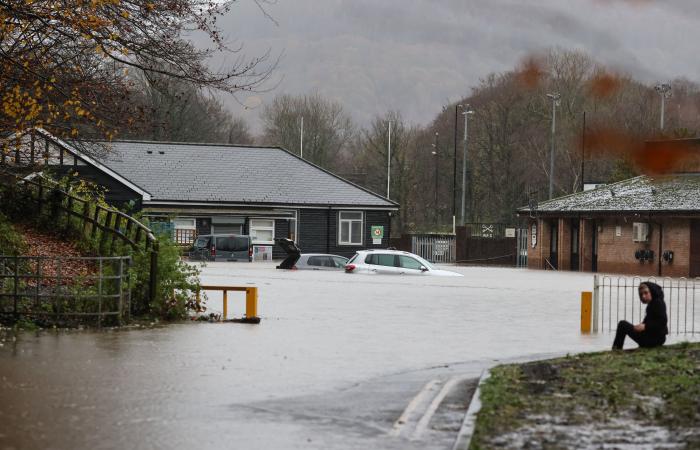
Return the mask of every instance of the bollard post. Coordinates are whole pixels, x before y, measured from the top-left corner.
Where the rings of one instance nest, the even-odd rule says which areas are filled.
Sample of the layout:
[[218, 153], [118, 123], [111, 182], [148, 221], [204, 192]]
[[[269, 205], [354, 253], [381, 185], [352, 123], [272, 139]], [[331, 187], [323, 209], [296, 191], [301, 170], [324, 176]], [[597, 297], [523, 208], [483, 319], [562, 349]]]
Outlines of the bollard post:
[[197, 312], [201, 311], [201, 289], [199, 288], [197, 288], [196, 293], [196, 302]]
[[253, 319], [257, 318], [257, 311], [258, 291], [257, 287], [246, 288], [246, 319]]
[[581, 294], [581, 333], [591, 333], [592, 311], [592, 292], [587, 291], [583, 291]]
[[228, 291], [224, 289], [223, 292], [223, 319], [226, 320], [227, 318], [227, 293]]

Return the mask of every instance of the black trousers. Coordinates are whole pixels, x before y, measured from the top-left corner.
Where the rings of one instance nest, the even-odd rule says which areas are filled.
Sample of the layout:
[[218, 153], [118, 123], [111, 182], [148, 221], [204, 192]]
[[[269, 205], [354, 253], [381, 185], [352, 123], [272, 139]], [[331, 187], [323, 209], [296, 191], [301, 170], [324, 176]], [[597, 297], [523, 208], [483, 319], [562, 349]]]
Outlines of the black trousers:
[[624, 341], [627, 335], [641, 347], [654, 347], [663, 345], [665, 341], [665, 336], [652, 335], [646, 332], [638, 332], [634, 330], [634, 325], [629, 322], [623, 320], [618, 323], [615, 339], [613, 345], [613, 349], [623, 349]]

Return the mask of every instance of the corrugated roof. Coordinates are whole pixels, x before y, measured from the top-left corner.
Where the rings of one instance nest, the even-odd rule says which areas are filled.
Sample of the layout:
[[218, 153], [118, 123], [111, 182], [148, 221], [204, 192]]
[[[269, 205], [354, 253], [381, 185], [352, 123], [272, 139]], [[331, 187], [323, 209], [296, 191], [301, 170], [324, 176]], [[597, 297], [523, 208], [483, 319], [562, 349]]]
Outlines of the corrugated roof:
[[[686, 212], [695, 211], [700, 212], [700, 174], [684, 174], [678, 175], [656, 177], [646, 176], [640, 176], [587, 191], [577, 193], [543, 202], [538, 205], [537, 211], [542, 213], [571, 212], [630, 212], [681, 211]], [[522, 207], [517, 212], [524, 213], [531, 212], [529, 207]]]
[[309, 205], [335, 205], [397, 208], [397, 204], [334, 175], [280, 148], [181, 143], [116, 141], [108, 144], [111, 151], [99, 161], [150, 193], [153, 201], [217, 202]]

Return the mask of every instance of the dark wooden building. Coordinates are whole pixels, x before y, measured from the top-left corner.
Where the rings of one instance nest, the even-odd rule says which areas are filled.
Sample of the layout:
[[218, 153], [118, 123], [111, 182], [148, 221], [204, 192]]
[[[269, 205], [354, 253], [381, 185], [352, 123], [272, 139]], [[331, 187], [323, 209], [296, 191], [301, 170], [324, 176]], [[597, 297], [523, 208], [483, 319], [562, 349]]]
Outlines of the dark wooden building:
[[[133, 208], [144, 211], [152, 220], [168, 224], [177, 240], [184, 244], [191, 242], [196, 235], [214, 233], [251, 234], [259, 258], [281, 257], [281, 250], [274, 245], [274, 238], [288, 237], [296, 241], [303, 252], [320, 252], [351, 256], [358, 249], [387, 247], [390, 233], [391, 215], [398, 210], [398, 204], [335, 175], [279, 147], [264, 147], [209, 144], [131, 141], [98, 142], [77, 146], [37, 129], [5, 142], [12, 148], [2, 154], [5, 164], [23, 164], [50, 167], [62, 173], [73, 172], [106, 188], [106, 201], [119, 205], [131, 204]], [[384, 227], [383, 239], [378, 240], [369, 234], [373, 226]]]

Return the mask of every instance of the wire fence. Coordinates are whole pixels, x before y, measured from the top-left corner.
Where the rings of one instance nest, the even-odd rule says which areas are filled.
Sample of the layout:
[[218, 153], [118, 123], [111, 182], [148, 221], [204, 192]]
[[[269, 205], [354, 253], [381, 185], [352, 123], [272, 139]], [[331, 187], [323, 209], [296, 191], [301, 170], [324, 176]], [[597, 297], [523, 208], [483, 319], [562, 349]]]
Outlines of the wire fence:
[[691, 279], [666, 277], [662, 278], [635, 276], [631, 277], [603, 275], [594, 275], [594, 281], [592, 323], [592, 332], [615, 331], [619, 320], [626, 320], [632, 323], [638, 323], [643, 320], [646, 306], [639, 301], [638, 288], [640, 283], [647, 281], [655, 282], [663, 288], [667, 309], [669, 333], [682, 334], [689, 334], [700, 333], [700, 278]]
[[25, 317], [43, 319], [47, 322], [95, 320], [100, 327], [106, 319], [111, 317], [116, 324], [120, 324], [124, 319], [128, 321], [131, 303], [130, 286], [130, 274], [131, 260], [130, 256], [108, 257], [58, 257], [36, 256], [0, 256], [0, 316]]

